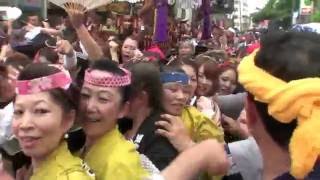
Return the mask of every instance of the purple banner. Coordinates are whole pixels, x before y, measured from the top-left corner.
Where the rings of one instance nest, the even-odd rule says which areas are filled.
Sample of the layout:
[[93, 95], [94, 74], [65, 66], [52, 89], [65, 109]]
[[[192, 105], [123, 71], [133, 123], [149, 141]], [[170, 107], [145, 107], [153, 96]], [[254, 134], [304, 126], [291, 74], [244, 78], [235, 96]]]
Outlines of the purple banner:
[[168, 37], [168, 26], [167, 22], [168, 14], [168, 4], [167, 0], [155, 0], [156, 9], [156, 13], [155, 14], [156, 18], [154, 30], [154, 41], [157, 42], [163, 42], [167, 41]]
[[211, 38], [211, 27], [210, 10], [210, 1], [208, 0], [202, 0], [202, 3], [201, 10], [203, 14], [203, 26], [202, 35], [201, 39], [206, 40]]

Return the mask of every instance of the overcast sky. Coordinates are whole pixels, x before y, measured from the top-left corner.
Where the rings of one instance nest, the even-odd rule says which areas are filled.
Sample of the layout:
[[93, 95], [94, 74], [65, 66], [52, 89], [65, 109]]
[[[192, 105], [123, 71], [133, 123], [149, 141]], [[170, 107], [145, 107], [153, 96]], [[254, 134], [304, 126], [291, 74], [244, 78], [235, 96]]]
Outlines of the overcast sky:
[[269, 0], [247, 0], [250, 12], [251, 13], [257, 11], [256, 9], [258, 9], [256, 8], [262, 9]]

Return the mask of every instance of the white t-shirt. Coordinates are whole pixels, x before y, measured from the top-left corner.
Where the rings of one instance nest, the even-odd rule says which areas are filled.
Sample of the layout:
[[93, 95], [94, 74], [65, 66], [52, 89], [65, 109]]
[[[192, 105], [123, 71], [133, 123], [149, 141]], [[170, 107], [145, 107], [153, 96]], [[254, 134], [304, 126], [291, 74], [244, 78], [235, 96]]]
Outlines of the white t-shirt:
[[258, 180], [262, 179], [262, 175], [263, 167], [262, 157], [258, 146], [254, 138], [252, 137], [247, 138], [249, 139], [228, 144], [231, 154], [233, 163], [238, 172], [240, 173], [244, 180]]
[[1, 145], [6, 141], [10, 139], [12, 135], [11, 128], [11, 124], [13, 116], [14, 111], [14, 107], [12, 102], [10, 103], [2, 109], [0, 109], [0, 145]]

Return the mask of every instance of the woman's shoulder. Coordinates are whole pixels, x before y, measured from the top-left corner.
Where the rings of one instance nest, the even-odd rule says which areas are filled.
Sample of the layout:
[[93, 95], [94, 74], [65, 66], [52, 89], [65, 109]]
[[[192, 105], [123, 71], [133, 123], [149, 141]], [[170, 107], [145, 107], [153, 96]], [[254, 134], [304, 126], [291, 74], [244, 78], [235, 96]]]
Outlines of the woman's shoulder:
[[201, 116], [202, 114], [196, 107], [192, 106], [187, 106], [185, 107], [184, 108], [182, 114], [182, 115], [187, 114], [189, 114], [191, 116]]
[[59, 175], [62, 177], [58, 179], [63, 179], [63, 177], [66, 177], [67, 179], [94, 180], [95, 178], [95, 176], [93, 172], [90, 168], [83, 160], [78, 157], [74, 156], [68, 151], [62, 153], [57, 155], [56, 159], [57, 163], [57, 166], [61, 168], [60, 169]]
[[136, 150], [135, 145], [131, 142], [127, 141], [122, 144], [117, 144], [114, 148], [114, 149], [111, 155], [110, 153], [110, 158], [107, 163], [108, 169], [108, 175], [105, 177], [113, 177], [116, 179], [142, 179], [140, 178], [148, 174], [147, 173], [143, 168], [139, 153]]
[[66, 143], [63, 143], [48, 159], [40, 168], [36, 169], [34, 174], [32, 178], [30, 179], [34, 180], [43, 179], [47, 179], [47, 177], [57, 177], [57, 179], [62, 180], [66, 179], [71, 180], [79, 180], [77, 179], [84, 180], [92, 180], [96, 179], [90, 168], [79, 158], [74, 156], [68, 151]]
[[139, 155], [137, 151], [136, 152], [136, 147], [134, 143], [130, 141], [124, 139], [122, 142], [117, 144], [113, 147], [113, 151], [111, 153], [110, 158], [114, 160], [116, 162], [120, 162], [118, 163], [124, 162], [128, 163], [131, 161], [135, 161], [138, 159]]
[[86, 163], [81, 163], [81, 165], [71, 167], [67, 169], [61, 173], [59, 175], [57, 179], [62, 180], [95, 180], [96, 178], [95, 174], [93, 172], [90, 168]]
[[203, 113], [195, 107], [193, 106], [188, 106], [186, 107], [185, 107], [182, 113], [182, 117], [183, 119], [187, 117], [193, 121], [196, 122], [207, 122], [211, 123], [211, 122], [210, 118], [206, 117], [204, 113]]
[[193, 128], [192, 130], [193, 134], [193, 140], [197, 141], [198, 142], [203, 140], [212, 138], [217, 139], [219, 142], [223, 142], [224, 133], [223, 132], [214, 121], [207, 117], [195, 107], [189, 106], [184, 109], [182, 118], [184, 122], [189, 121], [191, 121], [187, 123], [191, 123]]

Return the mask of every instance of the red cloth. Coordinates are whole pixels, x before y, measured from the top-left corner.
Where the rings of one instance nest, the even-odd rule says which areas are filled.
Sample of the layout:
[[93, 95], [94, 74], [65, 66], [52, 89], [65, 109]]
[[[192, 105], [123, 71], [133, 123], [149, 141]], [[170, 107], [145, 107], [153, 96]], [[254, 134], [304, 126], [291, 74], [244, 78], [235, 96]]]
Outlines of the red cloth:
[[249, 54], [253, 53], [256, 49], [260, 48], [260, 43], [257, 42], [257, 43], [252, 44], [248, 46], [246, 50], [247, 54]]
[[159, 55], [161, 59], [165, 59], [165, 55], [164, 54], [161, 50], [157, 45], [153, 45], [146, 51], [155, 53], [159, 54]]

